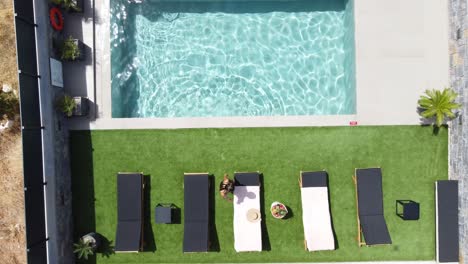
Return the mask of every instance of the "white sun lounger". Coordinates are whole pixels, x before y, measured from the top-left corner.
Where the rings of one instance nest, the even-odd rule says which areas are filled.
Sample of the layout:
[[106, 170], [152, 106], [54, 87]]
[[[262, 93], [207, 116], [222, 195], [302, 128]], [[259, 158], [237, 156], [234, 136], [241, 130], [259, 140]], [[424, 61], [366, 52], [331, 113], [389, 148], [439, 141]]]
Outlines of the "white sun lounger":
[[319, 171], [317, 172], [301, 172], [300, 179], [301, 192], [303, 216], [303, 221], [305, 241], [305, 249], [309, 251], [330, 250], [335, 250], [335, 242], [332, 227], [330, 210], [328, 196], [327, 173], [324, 171]]
[[[243, 252], [262, 251], [262, 237], [261, 224], [260, 201], [260, 176], [258, 172], [254, 172], [250, 173], [235, 173], [234, 176], [235, 181], [234, 196], [234, 241], [235, 239], [234, 247], [237, 252]], [[259, 213], [257, 221], [249, 221], [247, 215], [250, 209], [254, 209]]]

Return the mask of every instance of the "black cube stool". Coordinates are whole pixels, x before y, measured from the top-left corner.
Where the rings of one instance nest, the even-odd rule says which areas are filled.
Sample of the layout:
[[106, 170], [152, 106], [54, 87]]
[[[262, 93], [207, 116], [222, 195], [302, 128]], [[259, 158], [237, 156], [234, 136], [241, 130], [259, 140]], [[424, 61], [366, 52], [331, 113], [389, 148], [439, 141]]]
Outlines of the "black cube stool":
[[160, 223], [169, 224], [173, 223], [173, 210], [175, 207], [172, 203], [168, 204], [163, 204], [159, 203], [155, 208], [155, 223]]
[[411, 200], [397, 200], [396, 203], [396, 214], [401, 218], [404, 220], [418, 220], [419, 218], [419, 203], [416, 202]]

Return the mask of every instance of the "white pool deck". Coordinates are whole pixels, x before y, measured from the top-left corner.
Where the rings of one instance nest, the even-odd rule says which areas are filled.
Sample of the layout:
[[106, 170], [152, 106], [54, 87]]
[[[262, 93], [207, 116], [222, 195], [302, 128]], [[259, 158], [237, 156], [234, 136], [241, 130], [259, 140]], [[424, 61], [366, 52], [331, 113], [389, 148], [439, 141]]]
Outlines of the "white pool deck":
[[357, 121], [359, 125], [413, 125], [420, 124], [419, 116], [416, 111], [418, 97], [427, 89], [441, 88], [449, 86], [449, 55], [448, 4], [447, 0], [355, 0], [356, 81], [357, 107], [356, 115], [336, 116], [288, 116], [254, 117], [194, 118], [111, 118], [110, 54], [109, 33], [109, 0], [95, 0], [95, 29], [88, 23], [83, 24], [84, 35], [95, 36], [94, 42], [86, 43], [95, 48], [95, 65], [87, 70], [87, 80], [94, 79], [94, 85], [88, 85], [87, 97], [97, 106], [89, 118], [76, 118], [71, 120], [71, 129], [151, 129], [174, 128], [229, 127], [277, 127], [300, 126], [348, 126], [350, 121]]

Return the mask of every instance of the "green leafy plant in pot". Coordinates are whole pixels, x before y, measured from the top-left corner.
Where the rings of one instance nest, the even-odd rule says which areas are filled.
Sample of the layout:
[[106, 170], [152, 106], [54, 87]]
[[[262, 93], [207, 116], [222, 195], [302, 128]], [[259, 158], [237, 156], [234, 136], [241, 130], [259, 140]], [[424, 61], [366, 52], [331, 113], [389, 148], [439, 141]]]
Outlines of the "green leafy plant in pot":
[[61, 59], [64, 60], [75, 60], [80, 59], [81, 55], [81, 51], [79, 46], [79, 42], [77, 39], [73, 39], [70, 35], [70, 37], [64, 40], [62, 44], [61, 51]]
[[446, 88], [443, 90], [426, 90], [424, 95], [422, 95], [418, 101], [418, 104], [421, 111], [420, 114], [424, 119], [433, 120], [434, 127], [438, 127], [442, 126], [445, 121], [452, 119], [456, 117], [455, 111], [461, 107], [461, 105], [455, 102], [458, 94], [450, 88]]
[[52, 3], [56, 5], [58, 5], [64, 8], [66, 11], [71, 12], [82, 12], [82, 8], [80, 6], [81, 2], [78, 2], [81, 0], [51, 0]]
[[87, 260], [89, 256], [93, 255], [94, 253], [94, 249], [91, 243], [91, 242], [86, 241], [83, 239], [81, 239], [78, 241], [79, 242], [74, 244], [74, 251], [72, 252], [76, 253], [79, 259], [83, 259]]
[[59, 99], [57, 103], [57, 106], [59, 109], [61, 111], [67, 116], [69, 117], [73, 115], [73, 112], [76, 106], [76, 104], [75, 100], [71, 96], [65, 95]]
[[287, 215], [288, 211], [285, 205], [281, 203], [277, 202], [274, 202], [271, 207], [271, 209], [270, 209], [273, 216], [274, 217], [278, 219], [284, 218]]

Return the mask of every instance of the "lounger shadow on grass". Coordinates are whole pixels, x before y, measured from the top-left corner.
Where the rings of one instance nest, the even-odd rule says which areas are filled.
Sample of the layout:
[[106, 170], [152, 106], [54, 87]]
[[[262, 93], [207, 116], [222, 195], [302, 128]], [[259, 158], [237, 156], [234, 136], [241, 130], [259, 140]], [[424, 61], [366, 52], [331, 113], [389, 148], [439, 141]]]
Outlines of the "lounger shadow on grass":
[[216, 223], [215, 218], [216, 220], [216, 203], [215, 194], [213, 186], [215, 186], [214, 177], [213, 175], [209, 175], [210, 188], [209, 189], [209, 229], [209, 239], [210, 243], [209, 247], [209, 251], [214, 252], [218, 252], [220, 251], [220, 247], [219, 240], [217, 233]]
[[150, 204], [151, 198], [151, 179], [150, 175], [144, 175], [143, 177], [145, 186], [144, 191], [144, 209], [143, 207], [144, 213], [144, 219], [143, 234], [144, 232], [143, 251], [145, 252], [155, 252], [157, 248], [156, 245], [153, 232], [152, 225], [151, 202]]
[[330, 188], [329, 177], [327, 177], [327, 185], [329, 189], [328, 193], [329, 209], [331, 220], [331, 226], [335, 242], [335, 250], [339, 249], [339, 244], [338, 240], [334, 226], [333, 217], [331, 201], [332, 202], [330, 195]]
[[265, 212], [265, 208], [264, 187], [264, 179], [263, 174], [262, 172], [259, 176], [260, 180], [260, 187], [261, 185], [260, 192], [260, 210], [262, 218], [261, 224], [262, 232], [262, 251], [271, 251], [271, 247], [266, 221], [267, 223], [267, 218]]

